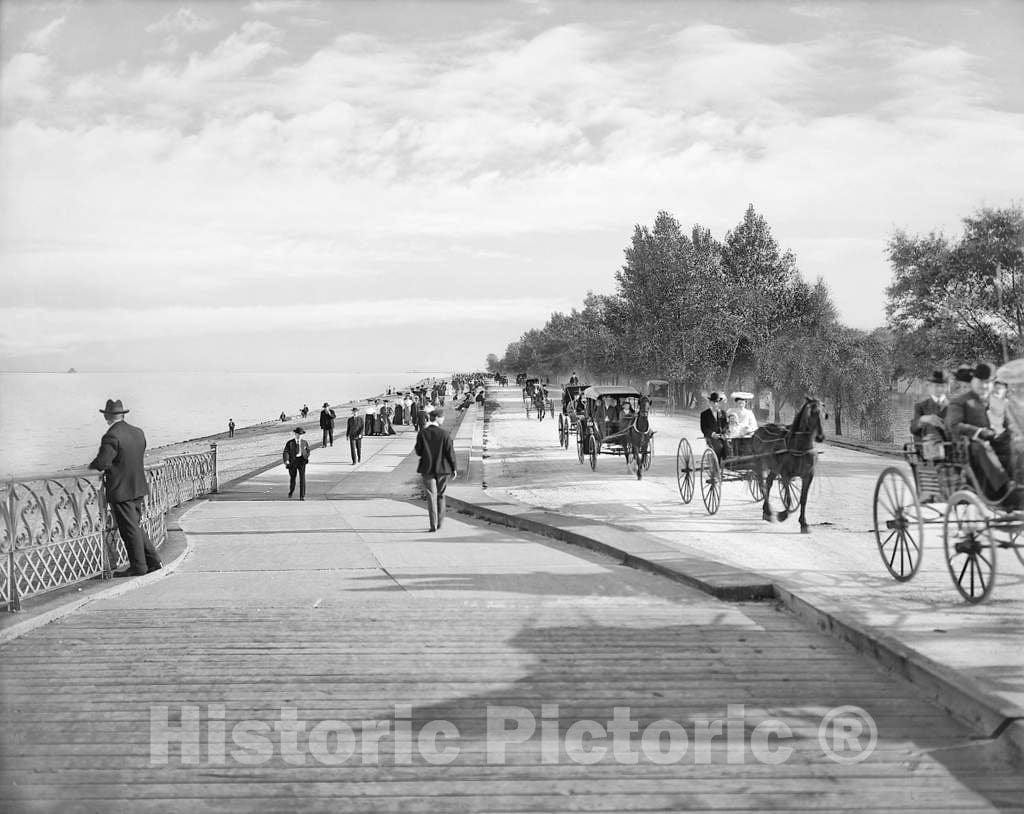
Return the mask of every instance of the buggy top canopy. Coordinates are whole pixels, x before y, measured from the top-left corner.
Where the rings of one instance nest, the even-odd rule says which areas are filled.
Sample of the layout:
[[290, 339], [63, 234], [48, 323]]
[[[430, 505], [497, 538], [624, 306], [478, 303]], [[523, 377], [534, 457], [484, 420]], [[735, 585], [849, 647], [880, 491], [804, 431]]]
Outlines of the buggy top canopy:
[[635, 388], [627, 386], [594, 386], [586, 388], [582, 396], [587, 399], [596, 400], [603, 396], [611, 397], [630, 398], [641, 398], [642, 394]]

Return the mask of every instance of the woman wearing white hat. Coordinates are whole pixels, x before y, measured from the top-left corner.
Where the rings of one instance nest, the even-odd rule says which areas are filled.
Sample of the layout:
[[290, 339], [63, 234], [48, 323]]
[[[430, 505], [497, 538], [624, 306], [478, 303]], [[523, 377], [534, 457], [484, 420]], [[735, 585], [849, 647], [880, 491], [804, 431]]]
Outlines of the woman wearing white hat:
[[759, 428], [754, 412], [746, 406], [753, 398], [753, 394], [743, 391], [732, 392], [732, 399], [735, 405], [727, 411], [727, 416], [735, 416], [735, 422], [729, 420], [729, 438], [735, 438], [750, 437]]

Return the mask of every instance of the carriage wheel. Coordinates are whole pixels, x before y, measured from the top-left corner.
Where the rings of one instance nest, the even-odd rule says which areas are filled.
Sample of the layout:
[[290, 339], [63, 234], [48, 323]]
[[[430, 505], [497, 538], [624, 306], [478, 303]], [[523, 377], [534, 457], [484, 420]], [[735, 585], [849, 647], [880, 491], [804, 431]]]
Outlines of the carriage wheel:
[[974, 492], [958, 491], [950, 497], [943, 524], [943, 538], [947, 565], [955, 586], [963, 598], [970, 603], [979, 603], [989, 596], [994, 585], [996, 570], [995, 558], [997, 545], [990, 524], [991, 514]]
[[702, 498], [708, 514], [714, 515], [719, 509], [722, 484], [721, 469], [717, 456], [713, 450], [707, 448], [702, 456], [700, 477]]
[[596, 440], [593, 436], [589, 436], [589, 451], [590, 465], [592, 470], [596, 470], [598, 451], [598, 446]]
[[752, 469], [747, 471], [746, 476], [746, 483], [752, 499], [756, 502], [763, 502], [765, 497], [764, 492], [764, 482], [758, 479], [756, 471]]
[[582, 427], [580, 428], [577, 435], [577, 443], [576, 441], [578, 458], [580, 464], [584, 464], [585, 455], [584, 438], [585, 438]]
[[910, 580], [918, 571], [923, 553], [923, 532], [922, 512], [913, 482], [905, 472], [895, 467], [889, 467], [882, 472], [876, 484], [874, 495], [874, 528], [877, 546], [883, 562], [892, 577], [901, 582]]
[[677, 485], [683, 504], [689, 504], [693, 498], [694, 488], [694, 458], [690, 444], [686, 438], [681, 438], [677, 448]]
[[562, 420], [560, 416], [558, 424], [558, 438], [559, 446], [564, 448], [566, 444], [566, 437], [567, 433]]
[[653, 439], [649, 439], [647, 446], [642, 455], [642, 469], [649, 472], [653, 456]]
[[799, 477], [793, 477], [787, 482], [780, 478], [778, 480], [778, 489], [779, 497], [785, 510], [789, 511], [793, 510], [799, 506], [801, 491], [801, 485]]

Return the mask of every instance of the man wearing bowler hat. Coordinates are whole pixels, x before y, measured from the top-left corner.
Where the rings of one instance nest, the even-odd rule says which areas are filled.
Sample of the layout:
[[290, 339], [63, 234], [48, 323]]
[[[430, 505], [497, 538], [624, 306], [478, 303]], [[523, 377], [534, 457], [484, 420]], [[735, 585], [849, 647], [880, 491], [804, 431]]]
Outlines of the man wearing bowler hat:
[[986, 497], [992, 500], [1003, 500], [1007, 495], [1010, 482], [1007, 472], [1009, 467], [1010, 453], [1009, 434], [1005, 427], [992, 428], [988, 418], [987, 401], [992, 389], [992, 370], [988, 364], [980, 363], [973, 370], [969, 390], [951, 399], [946, 418], [946, 429], [953, 439], [965, 438], [969, 440], [969, 458], [971, 466]]
[[936, 440], [945, 440], [945, 420], [949, 404], [946, 394], [947, 381], [944, 374], [940, 371], [934, 371], [927, 382], [928, 398], [914, 404], [910, 432], [916, 441], [921, 441], [927, 436], [936, 437]]
[[144, 465], [146, 439], [142, 430], [126, 423], [123, 416], [130, 411], [124, 408], [121, 400], [108, 399], [101, 411], [109, 427], [101, 440], [99, 451], [89, 468], [103, 471], [106, 499], [115, 520], [129, 560], [129, 568], [123, 572], [117, 572], [113, 576], [124, 577], [143, 575], [161, 569], [161, 563], [150, 538], [141, 525], [144, 499], [149, 492]]
[[721, 400], [718, 392], [711, 392], [708, 398], [709, 407], [700, 413], [700, 425], [702, 433], [708, 446], [714, 450], [720, 461], [724, 460], [727, 456], [727, 445], [725, 440], [728, 429], [728, 423], [725, 411], [721, 407]]
[[320, 424], [323, 434], [322, 447], [333, 446], [333, 435], [336, 417], [335, 411], [329, 407], [329, 405], [326, 401], [323, 405], [320, 416]]
[[283, 461], [289, 473], [289, 489], [288, 498], [293, 497], [297, 475], [299, 480], [300, 500], [304, 500], [306, 489], [306, 468], [310, 455], [310, 448], [308, 442], [301, 438], [306, 433], [300, 425], [293, 430], [293, 438], [286, 443], [283, 452]]
[[350, 447], [350, 452], [352, 465], [355, 465], [361, 461], [361, 443], [365, 429], [365, 420], [356, 406], [351, 409], [351, 414], [347, 421], [346, 436], [349, 441]]
[[444, 419], [443, 408], [435, 407], [428, 412], [429, 424], [418, 434], [414, 448], [420, 460], [417, 470], [421, 477], [427, 502], [430, 526], [429, 531], [434, 532], [440, 529], [445, 518], [446, 504], [445, 491], [448, 480], [457, 477], [453, 442], [449, 433], [440, 426]]

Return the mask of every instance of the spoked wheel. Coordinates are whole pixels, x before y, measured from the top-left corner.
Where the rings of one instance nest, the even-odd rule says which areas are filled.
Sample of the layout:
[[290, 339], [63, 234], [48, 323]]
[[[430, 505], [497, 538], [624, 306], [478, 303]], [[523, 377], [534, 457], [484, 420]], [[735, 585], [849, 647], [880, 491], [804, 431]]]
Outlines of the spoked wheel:
[[695, 463], [692, 449], [689, 442], [686, 438], [681, 438], [677, 448], [677, 485], [683, 504], [689, 504], [693, 498], [694, 488], [694, 475]]
[[564, 417], [560, 415], [558, 421], [558, 441], [560, 447], [564, 447], [565, 438], [566, 432], [564, 424]]
[[923, 532], [922, 511], [913, 481], [903, 470], [890, 466], [879, 475], [874, 494], [874, 528], [877, 546], [883, 562], [891, 576], [898, 581], [908, 581], [918, 572], [923, 552]]
[[592, 435], [589, 439], [589, 456], [591, 469], [596, 471], [598, 452], [598, 446], [595, 438]]
[[752, 499], [756, 502], [764, 502], [764, 482], [758, 479], [756, 471], [752, 469], [747, 471], [745, 480]]
[[702, 496], [707, 512], [712, 515], [719, 509], [722, 484], [722, 472], [717, 456], [713, 450], [706, 449], [701, 460], [701, 488]]
[[786, 482], [781, 479], [777, 479], [778, 485], [777, 489], [779, 496], [785, 510], [790, 511], [796, 509], [799, 505], [801, 490], [801, 481], [797, 476]]
[[947, 565], [955, 586], [963, 598], [970, 603], [979, 603], [988, 597], [994, 585], [996, 570], [996, 541], [990, 525], [991, 513], [974, 492], [958, 491], [950, 497], [943, 524], [943, 538]]
[[646, 448], [642, 454], [642, 462], [641, 460], [642, 468], [649, 472], [653, 456], [653, 439], [649, 439]]
[[579, 463], [583, 465], [585, 458], [584, 435], [582, 429], [578, 432], [577, 439], [577, 451]]

